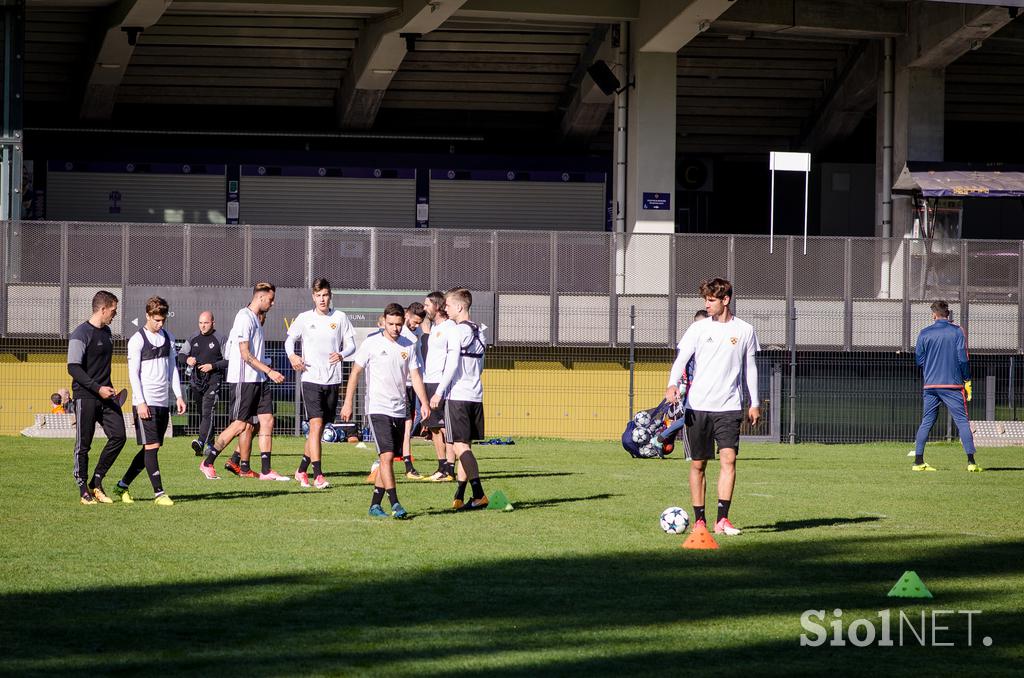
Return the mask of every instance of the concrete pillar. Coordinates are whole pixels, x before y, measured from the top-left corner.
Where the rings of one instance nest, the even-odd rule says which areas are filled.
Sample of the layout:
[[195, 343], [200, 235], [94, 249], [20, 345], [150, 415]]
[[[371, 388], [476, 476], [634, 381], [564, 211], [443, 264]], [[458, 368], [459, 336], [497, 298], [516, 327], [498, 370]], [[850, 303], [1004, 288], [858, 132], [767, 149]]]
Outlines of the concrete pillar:
[[[632, 59], [635, 88], [630, 93], [627, 147], [628, 163], [626, 185], [627, 198], [626, 229], [630, 236], [626, 256], [626, 293], [666, 294], [669, 290], [669, 250], [667, 237], [632, 237], [633, 234], [674, 234], [676, 141], [676, 53], [633, 52]], [[648, 209], [644, 209], [644, 194], [648, 194]], [[652, 209], [658, 205], [665, 209]]]

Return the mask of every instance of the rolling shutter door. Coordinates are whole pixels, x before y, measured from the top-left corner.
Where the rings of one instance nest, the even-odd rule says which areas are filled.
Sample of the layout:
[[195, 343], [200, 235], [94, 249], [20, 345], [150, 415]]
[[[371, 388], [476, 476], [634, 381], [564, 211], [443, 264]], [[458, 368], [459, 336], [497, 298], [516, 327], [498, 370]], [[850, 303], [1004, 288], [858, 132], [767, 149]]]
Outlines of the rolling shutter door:
[[353, 226], [376, 226], [415, 227], [416, 179], [385, 179], [338, 177], [278, 176], [243, 176], [241, 182], [240, 205], [240, 219], [242, 223], [259, 224]]
[[435, 228], [531, 229], [544, 230], [605, 230], [605, 184], [596, 182], [549, 182], [466, 180], [432, 180], [430, 187], [430, 227]]
[[225, 223], [225, 177], [222, 165], [218, 174], [182, 174], [74, 171], [47, 171], [47, 218], [53, 220], [147, 223]]

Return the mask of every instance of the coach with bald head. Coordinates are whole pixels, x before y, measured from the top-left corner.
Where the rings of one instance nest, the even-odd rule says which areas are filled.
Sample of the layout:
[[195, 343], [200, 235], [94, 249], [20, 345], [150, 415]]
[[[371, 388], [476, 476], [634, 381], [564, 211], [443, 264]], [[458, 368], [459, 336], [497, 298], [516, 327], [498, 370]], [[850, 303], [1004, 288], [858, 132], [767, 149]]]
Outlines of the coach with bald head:
[[186, 367], [186, 375], [190, 372], [189, 383], [191, 395], [194, 404], [189, 408], [190, 413], [200, 413], [198, 438], [192, 441], [192, 447], [197, 456], [202, 456], [202, 452], [212, 435], [213, 413], [218, 399], [219, 389], [227, 369], [227, 360], [223, 353], [224, 337], [215, 330], [215, 320], [211, 311], [202, 311], [198, 319], [198, 327], [199, 331], [186, 339], [177, 356], [179, 364]]

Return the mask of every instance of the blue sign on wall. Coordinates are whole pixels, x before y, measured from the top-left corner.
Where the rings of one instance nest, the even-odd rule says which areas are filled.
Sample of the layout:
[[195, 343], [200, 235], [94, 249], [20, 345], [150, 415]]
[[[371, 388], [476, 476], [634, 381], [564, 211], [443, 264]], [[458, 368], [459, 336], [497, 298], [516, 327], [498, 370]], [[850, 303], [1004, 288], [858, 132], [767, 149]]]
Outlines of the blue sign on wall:
[[642, 192], [642, 209], [647, 210], [671, 210], [670, 202], [671, 193], [664, 193]]

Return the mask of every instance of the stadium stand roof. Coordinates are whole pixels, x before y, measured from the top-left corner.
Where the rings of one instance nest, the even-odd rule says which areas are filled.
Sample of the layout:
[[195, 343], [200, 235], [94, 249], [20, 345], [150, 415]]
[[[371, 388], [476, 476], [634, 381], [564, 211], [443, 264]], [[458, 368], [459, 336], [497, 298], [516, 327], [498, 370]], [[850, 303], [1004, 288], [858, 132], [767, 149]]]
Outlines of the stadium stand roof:
[[[692, 3], [647, 3], [636, 0], [443, 0], [422, 3], [397, 0], [27, 0], [25, 82], [27, 127], [146, 127], [384, 131], [442, 133], [515, 130], [564, 137], [595, 148], [610, 147], [612, 98], [599, 94], [585, 70], [596, 58], [609, 59], [618, 22], [630, 22], [631, 40], [677, 47], [677, 148], [679, 152], [749, 153], [788, 148], [820, 148], [849, 136], [876, 105], [879, 39], [907, 33], [908, 3], [903, 0], [781, 0], [718, 2], [720, 15], [690, 33], [672, 28], [685, 11], [652, 28], [649, 7], [682, 7]], [[1021, 78], [1024, 29], [1003, 7], [992, 9], [992, 16], [959, 28], [921, 60], [945, 58], [947, 120], [974, 122], [1011, 122], [1024, 115], [1024, 101], [1011, 86]], [[700, 0], [712, 10], [717, 0]]]

